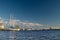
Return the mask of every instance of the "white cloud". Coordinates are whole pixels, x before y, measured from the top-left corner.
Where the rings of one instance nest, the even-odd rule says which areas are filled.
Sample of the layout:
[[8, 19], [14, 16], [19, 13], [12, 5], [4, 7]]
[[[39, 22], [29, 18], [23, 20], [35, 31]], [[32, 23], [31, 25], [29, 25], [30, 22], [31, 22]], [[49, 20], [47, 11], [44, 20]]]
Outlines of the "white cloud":
[[[28, 28], [32, 27], [36, 27], [39, 26], [37, 27], [45, 26], [45, 25], [37, 23], [29, 22], [22, 22], [21, 20], [17, 20], [16, 19], [12, 20], [11, 24], [12, 26], [17, 25], [21, 26], [20, 27], [24, 26], [25, 27], [30, 27]], [[6, 26], [7, 23], [8, 24], [10, 24], [9, 19], [8, 21], [4, 19], [3, 23], [4, 21]], [[0, 19], [2, 19], [1, 16]], [[0, 22], [1, 22], [1, 21], [0, 20]]]
[[45, 25], [37, 23], [29, 22], [21, 22], [21, 21], [18, 23], [26, 26], [45, 26]]

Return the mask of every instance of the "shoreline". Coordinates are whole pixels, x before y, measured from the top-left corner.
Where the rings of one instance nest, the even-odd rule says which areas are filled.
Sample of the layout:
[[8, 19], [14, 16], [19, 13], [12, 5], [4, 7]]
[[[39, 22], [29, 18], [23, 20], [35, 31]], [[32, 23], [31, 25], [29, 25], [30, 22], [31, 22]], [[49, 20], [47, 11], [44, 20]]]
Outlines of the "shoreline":
[[[19, 31], [17, 30], [13, 30], [5, 29], [0, 29], [0, 31]], [[42, 30], [60, 30], [60, 29], [39, 29]], [[20, 31], [39, 31], [37, 30], [19, 30]]]

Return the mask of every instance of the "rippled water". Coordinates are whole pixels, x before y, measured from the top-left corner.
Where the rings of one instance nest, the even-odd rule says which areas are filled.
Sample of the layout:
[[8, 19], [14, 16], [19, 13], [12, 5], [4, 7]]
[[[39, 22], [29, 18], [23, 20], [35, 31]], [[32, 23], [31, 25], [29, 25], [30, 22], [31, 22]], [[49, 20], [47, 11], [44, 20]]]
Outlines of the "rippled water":
[[41, 30], [37, 31], [20, 31], [16, 32], [8, 31], [0, 31], [0, 40], [60, 40], [60, 30]]

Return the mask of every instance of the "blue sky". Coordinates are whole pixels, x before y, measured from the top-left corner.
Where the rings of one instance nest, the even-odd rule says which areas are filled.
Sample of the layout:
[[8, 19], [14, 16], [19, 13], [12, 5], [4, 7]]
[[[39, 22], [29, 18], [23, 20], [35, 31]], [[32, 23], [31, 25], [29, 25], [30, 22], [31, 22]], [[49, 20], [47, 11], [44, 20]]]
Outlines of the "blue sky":
[[0, 0], [0, 16], [6, 19], [9, 19], [10, 14], [14, 16], [16, 18], [23, 21], [26, 21], [35, 23], [46, 24], [50, 26], [53, 26], [60, 27], [60, 0]]

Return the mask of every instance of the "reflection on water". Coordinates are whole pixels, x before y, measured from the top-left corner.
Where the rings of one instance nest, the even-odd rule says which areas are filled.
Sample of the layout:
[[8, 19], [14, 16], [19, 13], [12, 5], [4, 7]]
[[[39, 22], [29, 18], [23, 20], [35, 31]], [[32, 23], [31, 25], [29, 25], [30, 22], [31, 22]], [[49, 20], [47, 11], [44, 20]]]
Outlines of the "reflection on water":
[[42, 30], [38, 31], [20, 31], [16, 32], [12, 31], [0, 31], [0, 40], [60, 40], [60, 30]]

